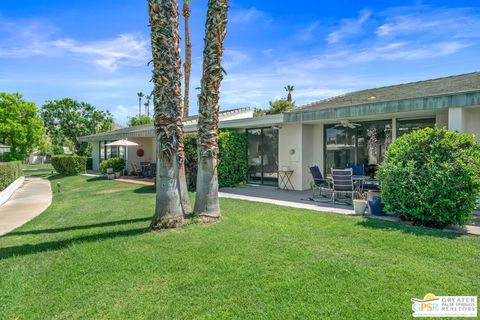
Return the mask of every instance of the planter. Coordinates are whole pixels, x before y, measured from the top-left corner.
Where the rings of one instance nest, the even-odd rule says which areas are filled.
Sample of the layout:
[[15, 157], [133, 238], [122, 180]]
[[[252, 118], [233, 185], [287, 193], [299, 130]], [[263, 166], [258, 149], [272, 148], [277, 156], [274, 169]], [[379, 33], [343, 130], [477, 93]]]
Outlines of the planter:
[[115, 178], [120, 178], [121, 176], [121, 172], [115, 172]]
[[382, 202], [381, 203], [381, 198], [380, 193], [376, 192], [368, 192], [367, 195], [367, 205], [369, 214], [376, 215], [384, 215], [384, 210], [383, 212], [384, 206]]
[[367, 205], [367, 201], [365, 200], [356, 199], [353, 201], [355, 214], [359, 215], [363, 215], [365, 212]]

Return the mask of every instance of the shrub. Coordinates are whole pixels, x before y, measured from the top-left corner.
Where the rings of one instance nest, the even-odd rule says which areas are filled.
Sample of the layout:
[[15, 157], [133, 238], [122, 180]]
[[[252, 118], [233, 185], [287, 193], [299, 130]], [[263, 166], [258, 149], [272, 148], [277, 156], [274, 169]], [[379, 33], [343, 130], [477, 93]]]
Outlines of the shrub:
[[[245, 182], [248, 168], [247, 155], [247, 138], [246, 133], [242, 132], [230, 131], [226, 130], [219, 133], [219, 150], [218, 177], [220, 187], [231, 187], [243, 182]], [[185, 163], [187, 183], [190, 190], [194, 190], [196, 186], [197, 164], [197, 134], [185, 134], [184, 138], [185, 150]]]
[[114, 157], [114, 158], [107, 159], [101, 162], [100, 167], [100, 171], [104, 174], [106, 174], [108, 168], [112, 168], [114, 172], [118, 172], [122, 171], [125, 167], [125, 159], [121, 158]]
[[52, 156], [51, 162], [53, 167], [57, 173], [68, 176], [77, 175], [86, 171], [86, 166], [87, 158], [82, 156], [62, 155]]
[[381, 185], [382, 197], [386, 210], [416, 223], [436, 227], [443, 227], [449, 224], [466, 224], [470, 215], [477, 205], [477, 198], [480, 194], [480, 147], [476, 142], [475, 137], [437, 128], [428, 128], [407, 134], [398, 139], [390, 146], [385, 158], [379, 169], [378, 175]]
[[13, 182], [20, 177], [23, 176], [22, 165], [23, 164], [19, 161], [14, 161], [10, 162], [1, 162], [0, 165], [0, 191], [2, 191], [7, 187]]

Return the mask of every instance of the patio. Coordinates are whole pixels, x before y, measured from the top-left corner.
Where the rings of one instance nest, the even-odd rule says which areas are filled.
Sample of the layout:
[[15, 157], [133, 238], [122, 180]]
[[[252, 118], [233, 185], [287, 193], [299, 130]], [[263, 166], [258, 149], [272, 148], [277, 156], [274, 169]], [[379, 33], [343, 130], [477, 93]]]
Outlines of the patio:
[[306, 209], [323, 212], [330, 212], [348, 215], [353, 215], [354, 211], [352, 205], [346, 205], [336, 202], [335, 204], [326, 198], [319, 201], [313, 201], [308, 199], [312, 196], [312, 190], [296, 191], [291, 191], [281, 190], [275, 187], [269, 186], [249, 184], [241, 188], [221, 188], [219, 191], [219, 196], [223, 198], [239, 199], [243, 200], [260, 202], [296, 208]]

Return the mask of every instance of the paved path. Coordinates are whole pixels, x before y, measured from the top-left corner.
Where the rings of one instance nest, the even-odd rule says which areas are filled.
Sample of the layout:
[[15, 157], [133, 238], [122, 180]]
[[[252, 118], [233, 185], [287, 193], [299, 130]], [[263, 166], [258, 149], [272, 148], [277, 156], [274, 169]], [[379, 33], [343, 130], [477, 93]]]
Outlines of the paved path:
[[0, 207], [0, 236], [1, 236], [7, 233], [29, 221], [41, 213], [50, 206], [52, 199], [52, 193], [49, 180], [38, 178], [26, 178], [24, 183], [12, 196], [7, 202]]

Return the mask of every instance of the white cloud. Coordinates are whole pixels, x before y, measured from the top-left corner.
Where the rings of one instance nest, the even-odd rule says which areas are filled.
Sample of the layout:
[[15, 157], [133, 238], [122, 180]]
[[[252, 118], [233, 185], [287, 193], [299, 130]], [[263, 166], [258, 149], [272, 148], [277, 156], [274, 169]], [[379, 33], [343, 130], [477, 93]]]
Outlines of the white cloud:
[[320, 21], [315, 21], [312, 23], [306, 28], [297, 32], [295, 38], [300, 41], [309, 41], [313, 39], [314, 37], [315, 32], [318, 28], [320, 24]]
[[444, 8], [435, 8], [428, 6], [416, 6], [414, 11], [412, 8], [397, 8], [386, 12], [385, 22], [380, 25], [376, 30], [376, 34], [381, 37], [394, 37], [410, 35], [424, 36], [428, 35], [464, 37], [479, 37], [480, 23], [480, 14], [467, 8], [454, 8], [450, 9]]
[[98, 66], [110, 71], [115, 71], [120, 65], [138, 66], [145, 65], [148, 61], [148, 44], [147, 40], [139, 36], [135, 36], [130, 34], [122, 34], [115, 38], [106, 40], [87, 42], [81, 42], [71, 39], [64, 39], [52, 41], [51, 44], [56, 48], [75, 55], [84, 59], [91, 59]]
[[122, 34], [110, 39], [87, 41], [79, 41], [71, 38], [55, 39], [55, 29], [46, 23], [42, 23], [38, 21], [16, 21], [18, 22], [4, 20], [0, 22], [0, 37], [2, 41], [0, 45], [0, 58], [24, 58], [35, 56], [59, 57], [61, 56], [72, 55], [87, 63], [91, 63], [105, 70], [112, 71], [116, 70], [121, 66], [137, 66], [146, 65], [149, 59], [148, 42], [143, 36], [128, 34]]
[[340, 27], [336, 30], [332, 32], [327, 36], [326, 41], [331, 44], [336, 43], [344, 39], [358, 34], [362, 31], [362, 27], [365, 22], [369, 19], [372, 14], [372, 12], [366, 9], [361, 11], [357, 19], [342, 19], [340, 22]]
[[243, 65], [251, 60], [248, 54], [242, 51], [238, 50], [227, 49], [224, 51], [223, 66], [228, 71], [228, 69]]
[[250, 23], [256, 21], [262, 20], [266, 23], [270, 23], [272, 20], [272, 18], [264, 12], [259, 10], [254, 7], [247, 9], [235, 9], [231, 10], [228, 19], [230, 23], [239, 23], [237, 24], [246, 23]]

